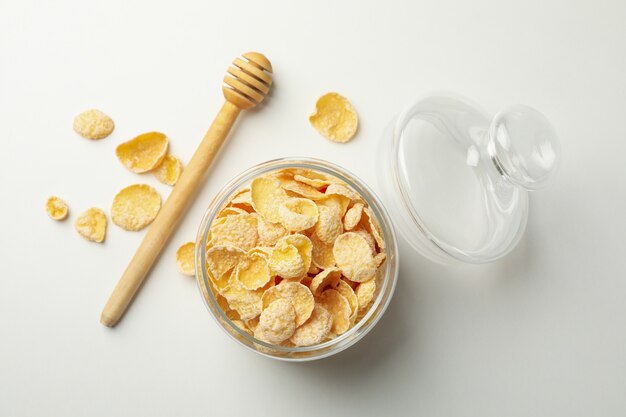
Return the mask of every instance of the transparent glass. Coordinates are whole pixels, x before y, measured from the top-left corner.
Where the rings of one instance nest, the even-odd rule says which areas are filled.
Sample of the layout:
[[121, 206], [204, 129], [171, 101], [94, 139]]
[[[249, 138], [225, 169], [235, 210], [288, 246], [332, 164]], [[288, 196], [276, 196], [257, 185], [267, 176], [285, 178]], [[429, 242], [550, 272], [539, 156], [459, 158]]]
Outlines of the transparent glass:
[[528, 214], [528, 191], [542, 188], [554, 177], [560, 158], [559, 144], [555, 131], [543, 115], [530, 107], [519, 105], [512, 106], [499, 113], [492, 119], [478, 106], [466, 98], [449, 94], [436, 94], [417, 101], [397, 116], [387, 128], [380, 142], [378, 172], [382, 192], [396, 225], [408, 242], [421, 253], [435, 261], [446, 264], [459, 262], [482, 263], [493, 261], [505, 255], [513, 249], [524, 233]]
[[[306, 158], [285, 158], [262, 163], [247, 170], [229, 182], [213, 200], [205, 212], [197, 234], [195, 255], [196, 275], [199, 289], [206, 306], [221, 328], [239, 344], [264, 356], [287, 361], [307, 361], [323, 358], [337, 353], [353, 345], [367, 334], [380, 319], [392, 298], [398, 275], [398, 254], [396, 238], [389, 216], [380, 201], [368, 186], [351, 173], [331, 163], [322, 160]], [[237, 327], [223, 312], [209, 288], [208, 275], [206, 267], [206, 244], [210, 227], [220, 208], [232, 193], [248, 184], [255, 178], [269, 172], [286, 168], [308, 168], [333, 175], [344, 181], [362, 196], [377, 217], [381, 226], [386, 244], [387, 258], [384, 268], [379, 271], [379, 286], [378, 293], [370, 309], [360, 321], [350, 330], [334, 339], [319, 345], [307, 347], [288, 347], [270, 344], [257, 339]]]

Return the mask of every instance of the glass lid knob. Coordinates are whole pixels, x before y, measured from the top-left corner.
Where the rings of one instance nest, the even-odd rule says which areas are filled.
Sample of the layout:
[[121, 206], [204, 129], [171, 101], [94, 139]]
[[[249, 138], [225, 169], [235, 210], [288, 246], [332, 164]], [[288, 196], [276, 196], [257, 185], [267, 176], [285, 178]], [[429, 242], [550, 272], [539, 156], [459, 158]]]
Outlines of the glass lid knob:
[[557, 171], [561, 155], [559, 140], [553, 127], [544, 115], [533, 108], [523, 105], [513, 105], [498, 113], [492, 120], [489, 131], [488, 151], [498, 169], [513, 182], [529, 190], [537, 190], [542, 188], [551, 181]]

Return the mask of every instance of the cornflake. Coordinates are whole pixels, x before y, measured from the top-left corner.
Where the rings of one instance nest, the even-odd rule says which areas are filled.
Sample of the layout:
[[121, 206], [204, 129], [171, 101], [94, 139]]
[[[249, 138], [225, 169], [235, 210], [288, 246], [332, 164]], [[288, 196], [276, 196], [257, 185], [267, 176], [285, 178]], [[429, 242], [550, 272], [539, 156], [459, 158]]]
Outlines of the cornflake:
[[259, 245], [266, 246], [274, 246], [278, 241], [280, 239], [288, 234], [288, 232], [282, 225], [268, 222], [259, 215], [258, 222], [258, 229], [257, 227], [259, 241], [258, 241]]
[[121, 163], [132, 172], [138, 173], [142, 173], [150, 171], [158, 167], [163, 161], [167, 153], [168, 147], [168, 140], [167, 136], [159, 132], [148, 132], [140, 135], [130, 140], [119, 145], [116, 149], [116, 154]]
[[321, 272], [314, 277], [310, 285], [310, 289], [313, 294], [317, 296], [321, 294], [327, 287], [336, 287], [341, 279], [342, 274], [340, 270], [336, 268], [329, 268]]
[[281, 239], [276, 245], [273, 250], [269, 261], [271, 269], [275, 274], [285, 278], [297, 278], [302, 276], [306, 273], [307, 269], [305, 265], [304, 260], [299, 253], [296, 247]]
[[382, 230], [372, 211], [369, 207], [363, 208], [363, 219], [362, 223], [365, 228], [374, 238], [378, 246], [383, 251], [386, 247], [383, 236]]
[[142, 229], [149, 225], [156, 217], [161, 207], [161, 198], [157, 191], [152, 187], [146, 184], [135, 184], [122, 189], [114, 198], [111, 209], [111, 216], [113, 223], [128, 231], [137, 231]]
[[312, 244], [309, 238], [302, 234], [292, 234], [294, 235], [289, 235], [281, 239], [283, 241], [296, 247], [298, 253], [303, 260], [304, 265], [306, 270], [310, 268], [312, 257]]
[[270, 269], [268, 263], [267, 258], [260, 254], [253, 252], [254, 253], [243, 256], [238, 262], [236, 277], [243, 287], [249, 290], [255, 290], [264, 286], [270, 281], [271, 277]]
[[66, 202], [60, 198], [55, 196], [50, 196], [46, 202], [46, 211], [48, 215], [51, 219], [59, 221], [65, 219], [68, 215], [68, 206]]
[[232, 215], [243, 214], [248, 214], [248, 212], [242, 209], [235, 207], [226, 207], [221, 211], [217, 217], [218, 218], [220, 218]]
[[105, 213], [101, 209], [95, 208], [90, 208], [77, 217], [75, 224], [75, 228], [80, 235], [86, 239], [92, 241], [99, 243], [103, 242], [105, 238], [107, 225], [107, 219]]
[[295, 330], [290, 340], [295, 346], [311, 346], [323, 342], [330, 332], [332, 325], [332, 316], [325, 308], [318, 304], [316, 304], [309, 320]]
[[316, 234], [313, 233], [310, 239], [312, 243], [312, 264], [318, 268], [322, 269], [333, 268], [335, 265], [335, 261], [333, 253], [333, 245], [327, 244], [319, 239]]
[[337, 93], [332, 92], [324, 95], [317, 100], [316, 107], [316, 112], [309, 117], [310, 124], [323, 136], [332, 141], [342, 143], [348, 142], [356, 133], [358, 125], [358, 117], [349, 101], [344, 97]]
[[207, 250], [206, 255], [208, 269], [213, 277], [215, 281], [224, 281], [223, 278], [225, 276], [236, 267], [241, 259], [245, 256], [245, 252], [238, 248], [231, 246], [221, 246], [214, 246]]
[[290, 168], [268, 173], [252, 180], [249, 187], [241, 188], [228, 197], [211, 224], [206, 243], [206, 257], [209, 287], [219, 306], [235, 325], [261, 341], [288, 347], [316, 345], [341, 335], [357, 324], [366, 314], [373, 302], [376, 292], [376, 274], [382, 274], [386, 257], [383, 235], [375, 217], [362, 196], [341, 180], [330, 175], [304, 168]]
[[361, 196], [354, 191], [351, 190], [346, 186], [342, 184], [332, 184], [327, 187], [326, 192], [327, 195], [337, 195], [342, 196], [354, 202], [362, 201]]
[[285, 299], [278, 299], [265, 308], [261, 314], [258, 325], [255, 330], [254, 335], [260, 340], [275, 344], [285, 341], [294, 334], [296, 327], [296, 314], [295, 309], [292, 303]]
[[362, 282], [367, 281], [373, 277], [376, 271], [376, 265], [373, 258], [370, 247], [364, 238], [358, 234], [352, 232], [348, 232], [338, 237], [333, 248], [333, 252], [337, 265], [342, 271], [343, 275], [355, 282]]
[[231, 319], [232, 323], [239, 328], [248, 334], [248, 335], [253, 336], [253, 331], [250, 330], [242, 320], [235, 319]]
[[310, 186], [319, 190], [329, 185], [333, 182], [323, 175], [319, 174], [311, 173], [307, 172], [302, 174], [294, 174], [294, 180]]
[[112, 119], [100, 110], [94, 109], [90, 109], [76, 116], [73, 122], [73, 130], [84, 138], [95, 140], [104, 138], [110, 135], [114, 129], [115, 125]]
[[252, 205], [251, 193], [250, 190], [245, 190], [237, 195], [229, 202], [232, 207], [237, 207], [242, 209], [248, 212], [254, 211]]
[[154, 174], [158, 181], [162, 183], [167, 185], [174, 186], [177, 182], [182, 172], [182, 165], [179, 159], [174, 156], [167, 154], [159, 166], [154, 170]]
[[313, 227], [318, 222], [318, 209], [316, 204], [311, 200], [304, 198], [290, 198], [281, 204], [278, 211], [281, 222], [285, 229], [292, 232], [299, 232]]
[[279, 210], [280, 204], [288, 198], [285, 192], [280, 185], [280, 181], [274, 178], [268, 177], [260, 177], [252, 181], [251, 188], [251, 194], [252, 204], [257, 213], [258, 213], [267, 221], [273, 223], [279, 223], [280, 221]]
[[351, 202], [351, 200], [343, 195], [336, 194], [328, 195], [328, 193], [326, 198], [317, 202], [317, 205], [327, 207], [333, 209], [337, 211], [341, 217], [343, 217]]
[[294, 282], [281, 282], [281, 284], [275, 286], [265, 291], [263, 295], [263, 308], [266, 308], [277, 299], [287, 299], [293, 304], [296, 314], [296, 323], [298, 326], [304, 323], [311, 315], [314, 305], [314, 299], [312, 294], [308, 288], [302, 284]]
[[340, 213], [337, 209], [324, 206], [319, 206], [319, 220], [315, 227], [315, 234], [324, 244], [333, 245], [336, 239], [343, 231], [343, 227]]
[[364, 206], [362, 203], [357, 203], [347, 211], [344, 217], [344, 229], [348, 231], [352, 230], [359, 224], [362, 214]]
[[374, 239], [365, 229], [360, 226], [356, 226], [351, 232], [356, 233], [363, 237], [366, 241], [370, 247], [373, 256], [376, 256], [377, 251], [376, 250], [376, 243]]
[[185, 275], [190, 276], [195, 276], [195, 262], [194, 258], [195, 248], [195, 242], [187, 242], [179, 247], [176, 253], [176, 262], [179, 272]]
[[351, 312], [350, 318], [350, 322], [353, 323], [356, 319], [359, 308], [358, 299], [352, 287], [343, 280], [339, 280], [336, 286], [336, 290], [345, 297], [349, 304]]
[[311, 186], [301, 182], [289, 179], [281, 179], [281, 187], [285, 190], [302, 197], [312, 200], [319, 200], [323, 199], [327, 196], [315, 188]]
[[372, 300], [376, 289], [376, 280], [372, 278], [372, 280], [361, 283], [357, 288], [355, 292], [357, 297], [359, 308], [361, 311], [367, 308]]
[[257, 225], [257, 220], [252, 214], [242, 214], [227, 216], [219, 223], [215, 224], [210, 228], [213, 245], [225, 245], [237, 247], [246, 252], [256, 246], [258, 238]]
[[331, 331], [337, 335], [343, 334], [345, 332], [350, 328], [350, 323], [351, 309], [348, 300], [336, 290], [332, 289], [325, 290], [318, 298], [317, 302], [329, 311], [333, 318], [333, 323], [331, 329]]
[[228, 286], [222, 290], [222, 294], [227, 301], [231, 309], [235, 310], [239, 315], [242, 320], [249, 320], [258, 316], [262, 311], [262, 291], [253, 291], [245, 289], [236, 279], [231, 279]]

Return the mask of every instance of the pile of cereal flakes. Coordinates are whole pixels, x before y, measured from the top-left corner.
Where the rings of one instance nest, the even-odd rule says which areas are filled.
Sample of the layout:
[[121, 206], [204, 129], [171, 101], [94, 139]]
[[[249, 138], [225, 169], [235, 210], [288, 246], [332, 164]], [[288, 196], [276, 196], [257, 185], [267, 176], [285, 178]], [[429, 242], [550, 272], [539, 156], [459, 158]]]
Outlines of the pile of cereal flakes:
[[211, 291], [227, 317], [236, 325], [257, 339], [276, 345], [291, 346], [310, 346], [322, 343], [346, 332], [364, 316], [373, 302], [386, 259], [385, 242], [378, 221], [362, 196], [338, 178], [311, 169], [289, 168], [269, 173], [254, 179], [249, 186], [234, 193], [219, 211], [210, 227], [206, 249], [207, 269]]

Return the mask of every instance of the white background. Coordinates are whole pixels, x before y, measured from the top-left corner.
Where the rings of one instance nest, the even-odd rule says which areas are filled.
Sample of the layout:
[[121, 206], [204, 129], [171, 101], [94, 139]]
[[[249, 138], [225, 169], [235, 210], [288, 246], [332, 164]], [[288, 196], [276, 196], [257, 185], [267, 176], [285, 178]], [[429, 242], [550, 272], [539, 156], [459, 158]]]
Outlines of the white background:
[[[626, 173], [626, 124], [626, 3], [622, 1], [408, 1], [220, 2], [88, 1], [41, 2], [1, 0], [0, 13], [0, 215], [0, 416], [117, 416], [230, 415], [317, 416], [321, 415], [522, 416], [626, 416]], [[516, 101], [534, 106], [550, 117], [562, 139], [564, 160], [555, 186], [532, 195], [528, 232], [519, 247], [505, 259], [490, 265], [459, 267], [438, 266], [417, 255], [401, 240], [401, 272], [395, 297], [379, 325], [357, 345], [331, 359], [295, 365], [270, 360], [239, 347], [221, 331], [205, 309], [193, 279], [177, 274], [173, 255], [178, 245], [193, 238], [205, 208], [224, 183], [247, 167], [274, 157], [299, 155], [325, 158], [354, 172], [376, 188], [374, 149], [384, 127], [408, 102], [429, 91], [444, 89], [467, 95], [493, 112]], [[242, 116], [200, 193], [123, 321], [113, 330], [99, 324], [99, 312], [145, 232], [126, 232], [111, 223], [104, 245], [83, 241], [72, 228], [78, 213], [93, 205], [108, 210], [115, 192], [131, 183], [146, 182], [167, 196], [169, 189], [149, 175], [138, 176], [125, 170], [113, 155], [116, 145], [144, 131], [159, 130], [170, 135], [172, 152], [186, 163], [222, 103], [220, 80], [232, 59], [249, 49], [264, 52], [274, 64], [275, 87], [265, 106]], [[360, 115], [360, 131], [353, 142], [339, 146], [319, 137], [307, 122], [318, 95], [335, 90], [350, 98]], [[71, 131], [74, 115], [94, 106], [113, 116], [117, 127], [109, 138], [92, 143]], [[71, 205], [71, 219], [60, 224], [47, 218], [42, 205], [50, 194], [62, 196]]]

